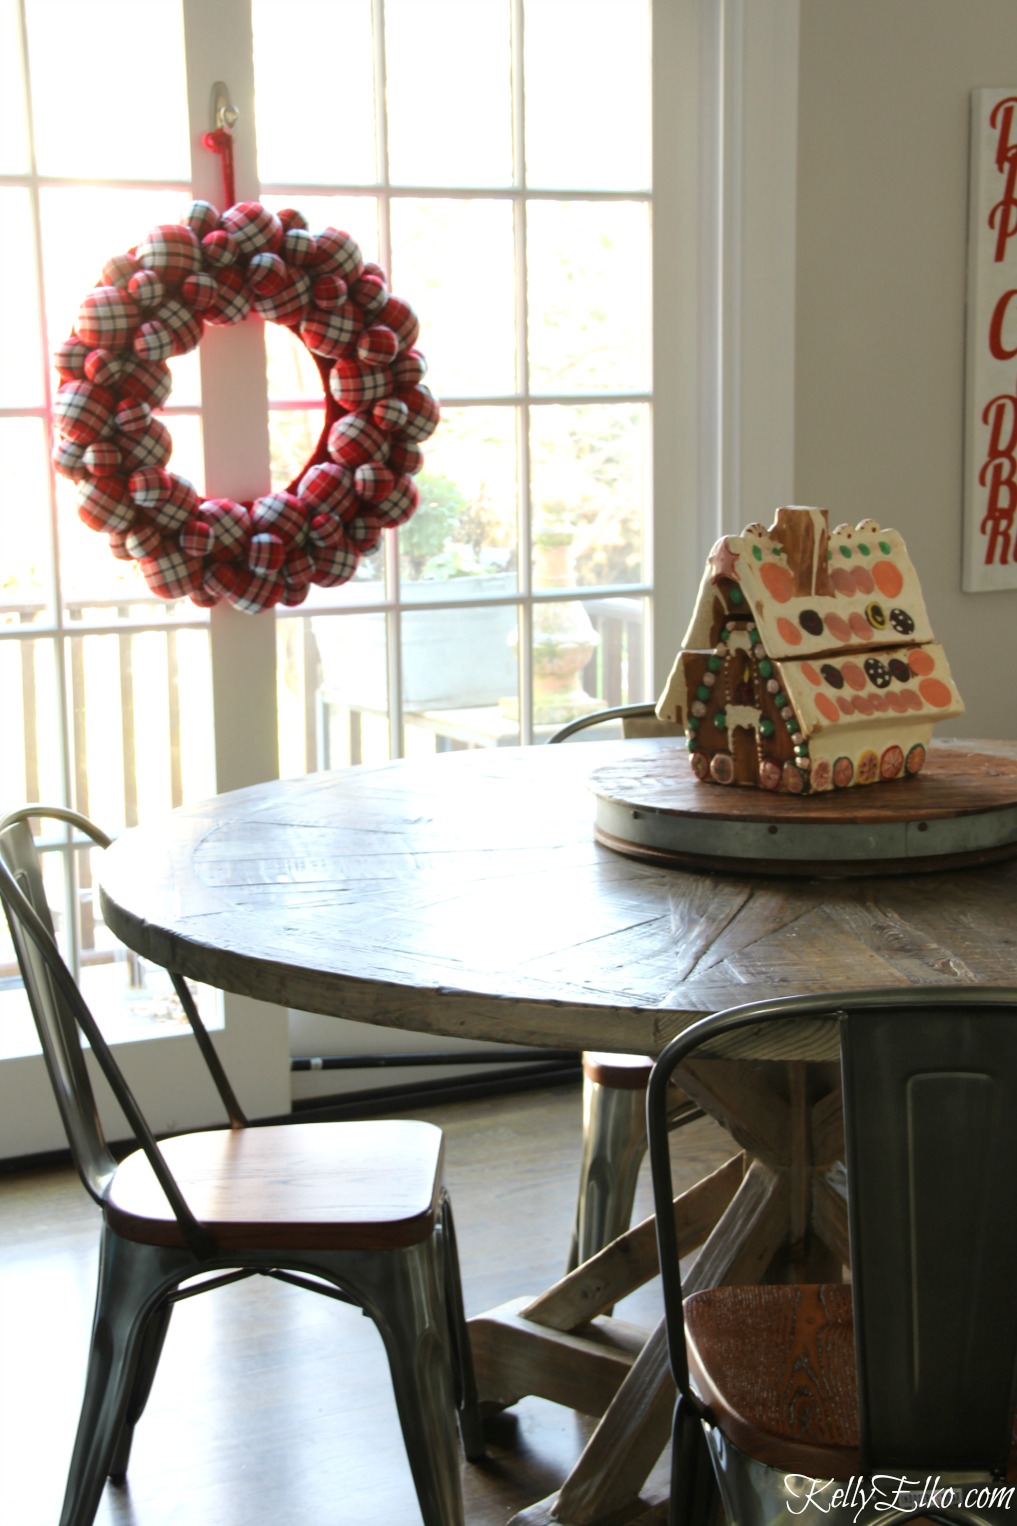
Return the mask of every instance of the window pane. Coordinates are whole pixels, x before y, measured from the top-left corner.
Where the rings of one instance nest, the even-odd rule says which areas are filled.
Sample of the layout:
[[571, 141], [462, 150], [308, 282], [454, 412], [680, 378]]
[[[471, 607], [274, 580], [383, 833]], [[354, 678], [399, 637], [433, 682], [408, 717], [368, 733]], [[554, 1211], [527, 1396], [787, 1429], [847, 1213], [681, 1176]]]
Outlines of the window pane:
[[534, 691], [534, 724], [539, 734], [598, 709], [645, 699], [643, 648], [646, 600], [633, 598], [591, 599], [538, 603], [534, 609], [533, 685]]
[[386, 615], [380, 613], [312, 617], [312, 628], [320, 662], [321, 682], [317, 700], [323, 737], [320, 767], [335, 767], [356, 763], [385, 761], [389, 755]]
[[395, 201], [392, 208], [393, 253], [392, 290], [415, 309], [421, 323], [419, 346], [430, 364], [428, 382], [441, 397], [512, 393], [516, 376], [513, 215], [509, 200], [443, 200], [431, 202], [411, 199]]
[[126, 622], [122, 634], [89, 634], [87, 629], [66, 639], [66, 656], [73, 722], [72, 749], [75, 806], [104, 824], [109, 831], [214, 791], [212, 744], [207, 722], [211, 704], [207, 638], [204, 631], [132, 631]]
[[[415, 609], [401, 615], [401, 633], [403, 645], [403, 693], [405, 710], [419, 713], [438, 712], [480, 706], [495, 707], [514, 698], [518, 690], [517, 663], [517, 618], [515, 605], [479, 605], [475, 608]], [[454, 580], [445, 585], [437, 581], [426, 586], [434, 601], [464, 596], [464, 589], [454, 587]], [[477, 580], [483, 586], [475, 592], [499, 593], [495, 578]]]
[[29, 623], [48, 611], [50, 603], [50, 497], [46, 434], [42, 418], [0, 418], [0, 477], [4, 483], [0, 499], [0, 545], [4, 550], [0, 564], [0, 625]]
[[527, 272], [530, 380], [534, 392], [647, 391], [650, 384], [650, 255], [648, 207], [638, 202], [530, 202], [527, 211]]
[[272, 489], [279, 490], [286, 488], [295, 481], [313, 454], [322, 430], [324, 414], [322, 409], [272, 409], [269, 414], [269, 425]]
[[263, 181], [317, 184], [370, 184], [377, 180], [374, 132], [375, 112], [371, 0], [300, 0], [297, 7], [274, 0], [254, 0], [252, 11], [254, 46], [259, 173]]
[[556, 727], [599, 708], [597, 698], [584, 685], [587, 667], [593, 668], [599, 638], [581, 601], [541, 602], [533, 607], [533, 699], [535, 727]]
[[0, 332], [4, 336], [0, 347], [0, 407], [39, 407], [45, 403], [35, 242], [29, 193], [24, 189], [0, 188], [0, 227], [4, 231], [0, 240]]
[[508, 186], [512, 178], [510, 6], [505, 0], [385, 0], [389, 173], [394, 184], [440, 186]]
[[53, 642], [47, 638], [32, 640], [0, 639], [0, 692], [4, 697], [4, 743], [0, 751], [0, 786], [3, 800], [11, 805], [44, 799], [60, 801], [63, 797], [60, 727], [61, 713], [58, 700]]
[[516, 410], [478, 407], [445, 410], [437, 433], [428, 442], [425, 466], [416, 479], [421, 502], [414, 516], [399, 532], [401, 586], [406, 599], [429, 596], [418, 586], [421, 580], [456, 579], [461, 595], [464, 583], [479, 580], [487, 586], [495, 576], [499, 591], [517, 591], [517, 531]]
[[27, 173], [30, 167], [30, 154], [27, 115], [22, 67], [21, 33], [18, 0], [0, 0], [0, 173], [11, 174]]
[[[70, 4], [65, 0], [25, 0], [32, 74], [34, 128], [38, 169], [44, 175], [151, 180], [190, 180], [190, 152], [182, 21], [179, 0], [146, 0], [143, 9], [133, 0], [89, 0], [89, 4]], [[91, 231], [76, 221], [73, 236]], [[131, 242], [136, 242], [147, 230], [141, 225]], [[90, 220], [101, 225], [102, 219], [93, 213]]]
[[647, 188], [650, 183], [650, 0], [525, 0], [525, 102], [527, 182], [530, 186], [620, 189]]
[[303, 401], [323, 405], [324, 386], [320, 372], [311, 353], [286, 327], [268, 322], [265, 326], [265, 344], [267, 360], [268, 395], [271, 402], [288, 402]]
[[[536, 406], [531, 409], [531, 490], [534, 520], [534, 587], [539, 588], [625, 584], [644, 580], [643, 519], [649, 472], [649, 410], [647, 405], [593, 404], [577, 406]], [[564, 538], [567, 550], [559, 549]]]
[[648, 690], [649, 681], [645, 659], [645, 643], [648, 599], [633, 597], [586, 598], [584, 604], [598, 638], [594, 655], [584, 674], [584, 684], [604, 705], [611, 706], [644, 701], [654, 697]]

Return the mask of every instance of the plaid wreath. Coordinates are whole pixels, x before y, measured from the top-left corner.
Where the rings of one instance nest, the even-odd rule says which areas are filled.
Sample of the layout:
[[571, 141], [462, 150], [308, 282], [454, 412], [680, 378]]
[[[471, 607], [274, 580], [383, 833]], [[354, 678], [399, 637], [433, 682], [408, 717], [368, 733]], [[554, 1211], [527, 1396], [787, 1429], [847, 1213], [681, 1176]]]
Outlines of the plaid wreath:
[[[137, 562], [152, 592], [166, 599], [188, 598], [205, 608], [224, 600], [247, 612], [303, 602], [312, 583], [331, 588], [350, 579], [361, 556], [377, 548], [383, 530], [406, 522], [418, 505], [415, 475], [423, 463], [420, 443], [438, 427], [439, 405], [422, 381], [427, 364], [415, 345], [420, 325], [411, 307], [388, 292], [385, 272], [367, 262], [350, 234], [332, 228], [313, 234], [302, 214], [291, 209], [276, 214], [255, 202], [241, 202], [220, 214], [210, 203], [197, 200], [178, 224], [155, 227], [132, 249], [107, 261], [98, 284], [84, 297], [73, 331], [53, 356], [61, 382], [54, 403], [54, 469], [78, 484], [78, 515], [88, 527], [108, 535], [113, 556]], [[198, 346], [206, 323], [231, 326], [253, 313], [289, 328], [313, 355], [322, 380], [326, 421], [315, 451], [288, 487], [251, 501], [203, 500], [190, 482], [167, 469], [173, 439], [154, 413], [171, 395], [168, 359]]]

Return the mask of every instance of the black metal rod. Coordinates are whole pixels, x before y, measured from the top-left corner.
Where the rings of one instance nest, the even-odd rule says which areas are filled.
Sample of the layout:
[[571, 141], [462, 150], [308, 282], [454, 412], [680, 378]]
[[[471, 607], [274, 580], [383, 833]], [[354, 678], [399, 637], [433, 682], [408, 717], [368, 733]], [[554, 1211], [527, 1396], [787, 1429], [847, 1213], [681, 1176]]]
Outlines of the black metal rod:
[[291, 1070], [297, 1072], [405, 1067], [493, 1064], [511, 1066], [521, 1063], [579, 1062], [580, 1056], [578, 1051], [520, 1048], [509, 1052], [472, 1052], [454, 1051], [446, 1053], [396, 1053], [309, 1057], [296, 1057], [291, 1060]]

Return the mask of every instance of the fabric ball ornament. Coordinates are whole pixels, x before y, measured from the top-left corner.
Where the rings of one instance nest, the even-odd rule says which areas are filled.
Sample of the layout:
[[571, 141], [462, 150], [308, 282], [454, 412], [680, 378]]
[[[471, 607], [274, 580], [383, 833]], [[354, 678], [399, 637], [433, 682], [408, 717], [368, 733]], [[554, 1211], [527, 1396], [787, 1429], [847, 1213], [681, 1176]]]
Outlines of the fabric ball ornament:
[[282, 243], [284, 232], [282, 221], [272, 212], [255, 202], [242, 202], [224, 212], [221, 219], [222, 227], [234, 240], [239, 256], [249, 257], [264, 250], [272, 251]]
[[81, 464], [90, 476], [98, 478], [114, 474], [121, 463], [121, 454], [115, 445], [106, 441], [101, 441], [87, 447], [81, 458]]
[[384, 433], [371, 423], [369, 419], [357, 413], [350, 413], [336, 422], [329, 431], [328, 442], [329, 453], [336, 462], [354, 469], [377, 457], [384, 443]]
[[67, 439], [83, 445], [91, 444], [112, 428], [115, 395], [111, 390], [86, 381], [66, 383], [58, 392], [53, 405], [54, 417], [61, 434]]
[[305, 319], [300, 328], [300, 336], [309, 350], [316, 355], [334, 359], [348, 355], [354, 346], [357, 334], [357, 312], [355, 307], [346, 301], [331, 305], [326, 309], [317, 309]]
[[146, 404], [151, 408], [157, 408], [168, 399], [172, 389], [172, 374], [166, 364], [159, 362], [148, 361], [136, 356], [124, 356], [124, 364], [119, 383], [119, 390], [123, 396]]
[[127, 292], [112, 286], [99, 286], [85, 296], [81, 304], [76, 325], [77, 336], [89, 347], [100, 347], [113, 352], [126, 346], [139, 320], [139, 307], [134, 297]]
[[243, 321], [251, 313], [253, 294], [245, 283], [243, 273], [235, 267], [224, 267], [218, 271], [215, 280], [216, 291], [212, 299], [203, 312], [206, 321], [213, 324], [226, 326]]
[[141, 269], [153, 272], [162, 279], [166, 287], [180, 286], [186, 276], [198, 273], [202, 268], [202, 257], [199, 241], [193, 230], [185, 224], [155, 227], [139, 244], [133, 253]]
[[112, 389], [124, 374], [126, 362], [123, 357], [101, 348], [89, 351], [86, 355], [83, 368], [85, 377], [99, 386]]
[[128, 254], [113, 256], [104, 266], [101, 275], [101, 283], [110, 286], [127, 286], [140, 267], [137, 259]]
[[352, 359], [338, 358], [332, 368], [329, 378], [329, 386], [334, 398], [349, 410], [360, 410], [384, 400], [392, 390], [391, 373], [386, 369], [373, 369], [368, 365]]
[[195, 200], [188, 209], [182, 220], [192, 231], [199, 240], [203, 240], [208, 234], [217, 230], [219, 223], [219, 214], [216, 208], [209, 202], [205, 200]]
[[[240, 202], [220, 214], [210, 202], [195, 201], [179, 223], [155, 227], [133, 248], [106, 260], [97, 286], [82, 299], [73, 331], [53, 354], [60, 383], [54, 401], [54, 467], [77, 485], [79, 516], [88, 527], [106, 534], [114, 557], [136, 561], [154, 594], [209, 607], [223, 599], [247, 612], [303, 602], [311, 586], [336, 587], [352, 578], [360, 557], [376, 549], [384, 529], [403, 523], [418, 505], [413, 477], [424, 461], [419, 444], [438, 426], [439, 406], [422, 382], [427, 364], [414, 348], [420, 325], [411, 307], [388, 291], [384, 271], [364, 258], [352, 235], [331, 227], [314, 234], [298, 210], [276, 213], [255, 202]], [[233, 325], [253, 313], [289, 328], [311, 353], [323, 382], [325, 423], [313, 454], [286, 488], [243, 503], [225, 498], [203, 500], [190, 482], [169, 470], [173, 438], [157, 413], [171, 395], [172, 375], [167, 361], [199, 346], [205, 324]]]

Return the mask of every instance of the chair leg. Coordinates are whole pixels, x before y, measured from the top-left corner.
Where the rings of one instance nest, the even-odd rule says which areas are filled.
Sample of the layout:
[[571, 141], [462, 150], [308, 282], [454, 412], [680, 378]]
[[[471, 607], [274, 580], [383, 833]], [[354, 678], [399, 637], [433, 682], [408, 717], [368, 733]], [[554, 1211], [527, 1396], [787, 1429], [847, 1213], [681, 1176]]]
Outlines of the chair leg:
[[470, 1461], [479, 1461], [485, 1457], [485, 1445], [469, 1336], [466, 1324], [455, 1230], [450, 1198], [446, 1194], [442, 1204], [439, 1232], [442, 1238], [444, 1283], [448, 1324], [454, 1359], [455, 1394], [458, 1413], [460, 1438], [464, 1455]]
[[607, 1087], [584, 1077], [584, 1113], [583, 1146], [575, 1221], [566, 1270], [571, 1271], [629, 1228], [640, 1164], [647, 1147], [645, 1119], [645, 1090]]
[[669, 1526], [708, 1526], [717, 1496], [717, 1485], [700, 1418], [679, 1394], [675, 1405], [672, 1432]]
[[146, 1326], [139, 1353], [135, 1384], [128, 1403], [125, 1417], [109, 1468], [109, 1476], [114, 1482], [122, 1483], [126, 1476], [135, 1428], [146, 1406], [169, 1325], [173, 1305], [168, 1299], [152, 1314]]
[[139, 1378], [147, 1336], [151, 1370], [145, 1373], [149, 1383], [157, 1354], [158, 1323], [165, 1318], [155, 1311], [156, 1329], [152, 1329], [154, 1310], [161, 1304], [163, 1292], [187, 1275], [194, 1262], [189, 1253], [146, 1246], [121, 1239], [104, 1227], [100, 1245], [99, 1278], [84, 1396], [59, 1526], [91, 1526], [114, 1456], [123, 1450], [121, 1440], [131, 1400], [141, 1389]]
[[396, 1403], [424, 1526], [465, 1526], [456, 1432], [455, 1355], [449, 1327], [443, 1261], [446, 1252], [439, 1232], [422, 1242], [401, 1251], [359, 1252], [354, 1261], [342, 1255], [315, 1257], [315, 1271], [329, 1276], [352, 1295], [377, 1325], [387, 1352]]

